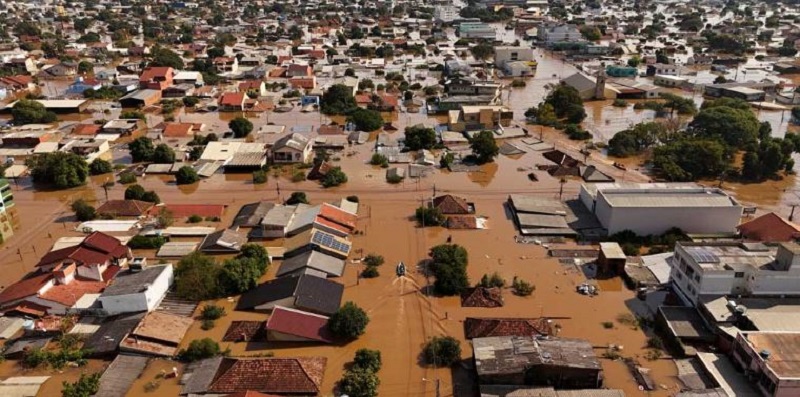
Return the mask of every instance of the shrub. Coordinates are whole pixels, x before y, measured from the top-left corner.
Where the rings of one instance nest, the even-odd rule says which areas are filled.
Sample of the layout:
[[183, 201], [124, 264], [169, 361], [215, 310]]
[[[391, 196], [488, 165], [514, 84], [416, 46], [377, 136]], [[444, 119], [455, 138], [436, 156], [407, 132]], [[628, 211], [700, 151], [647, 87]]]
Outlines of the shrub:
[[190, 223], [199, 223], [203, 221], [203, 217], [202, 217], [198, 215], [192, 215], [188, 218], [187, 222]]
[[607, 321], [601, 323], [603, 327], [603, 328], [608, 329], [612, 329], [614, 327], [613, 322]]
[[431, 339], [423, 348], [423, 357], [427, 363], [435, 367], [448, 367], [460, 361], [461, 351], [460, 342], [456, 339], [450, 336], [440, 337], [438, 336]]
[[201, 329], [204, 330], [209, 330], [214, 328], [216, 324], [214, 320], [210, 319], [203, 319], [201, 323]]
[[301, 182], [306, 180], [306, 175], [304, 174], [306, 173], [301, 170], [295, 170], [292, 175], [291, 180], [292, 182], [297, 183]]
[[78, 199], [72, 203], [71, 207], [74, 212], [76, 217], [79, 221], [83, 222], [95, 219], [97, 215], [95, 208], [89, 204], [83, 199]]
[[359, 197], [355, 195], [351, 195], [346, 197], [346, 200], [355, 203], [359, 203]]
[[491, 276], [484, 274], [480, 281], [479, 286], [487, 288], [494, 288], [492, 287], [502, 288], [506, 285], [506, 281], [495, 271]]
[[519, 279], [515, 276], [512, 284], [512, 288], [515, 294], [522, 296], [528, 296], [532, 294], [535, 290], [535, 286], [532, 284], [523, 280]]
[[347, 182], [348, 178], [341, 168], [337, 166], [330, 170], [324, 177], [321, 182], [322, 186], [326, 188], [335, 187]]
[[367, 266], [361, 273], [361, 277], [366, 279], [379, 277], [379, 272], [376, 266]]
[[328, 322], [328, 327], [334, 335], [341, 338], [352, 339], [356, 338], [364, 333], [366, 327], [369, 322], [369, 318], [366, 312], [354, 303], [348, 301], [338, 310], [331, 316]]
[[123, 172], [119, 174], [119, 183], [124, 184], [129, 184], [134, 183], [137, 181], [136, 176], [133, 172]]
[[266, 172], [262, 170], [258, 170], [258, 171], [253, 172], [253, 183], [256, 184], [263, 184], [267, 182], [268, 178], [267, 172]]
[[202, 309], [201, 314], [201, 318], [207, 320], [216, 320], [226, 315], [226, 312], [224, 308], [220, 306], [212, 304], [206, 304]]
[[612, 104], [613, 105], [611, 106], [624, 108], [628, 106], [628, 102], [622, 99], [615, 99]]
[[338, 385], [341, 393], [348, 396], [355, 397], [374, 397], [378, 395], [378, 388], [381, 382], [375, 372], [358, 369], [353, 369], [345, 372]]
[[89, 171], [91, 175], [99, 175], [112, 172], [113, 171], [113, 167], [111, 163], [105, 160], [100, 159], [96, 159], [91, 163], [89, 165]]
[[137, 235], [132, 237], [129, 241], [127, 246], [133, 249], [157, 249], [166, 243], [166, 239], [161, 236], [151, 236]]
[[306, 193], [304, 192], [293, 192], [290, 196], [285, 202], [285, 204], [289, 205], [304, 204], [309, 204]]
[[416, 208], [415, 216], [418, 223], [423, 226], [438, 226], [442, 225], [445, 221], [445, 217], [441, 213], [439, 209], [430, 207], [423, 207]]
[[373, 165], [378, 165], [384, 167], [388, 167], [389, 161], [388, 163], [388, 159], [385, 155], [378, 153], [374, 153], [371, 158], [370, 160], [370, 164]]
[[179, 185], [192, 184], [198, 181], [199, 177], [196, 171], [192, 167], [188, 166], [182, 166], [176, 174], [176, 183]]
[[656, 336], [652, 336], [647, 339], [647, 347], [653, 349], [663, 349], [664, 345], [662, 339]]
[[94, 395], [98, 392], [100, 384], [100, 379], [103, 372], [98, 372], [91, 374], [82, 373], [76, 382], [72, 383], [65, 381], [62, 382], [62, 397], [86, 397]]
[[213, 340], [209, 338], [204, 338], [197, 340], [193, 340], [187, 349], [181, 349], [178, 354], [178, 358], [184, 361], [192, 362], [216, 356], [222, 354], [219, 345]]
[[353, 368], [365, 370], [373, 372], [378, 372], [381, 368], [382, 364], [381, 353], [379, 350], [374, 350], [363, 348], [356, 351], [355, 355]]
[[526, 87], [526, 83], [524, 80], [518, 79], [516, 79], [512, 81], [511, 86], [513, 88], [522, 88]]
[[390, 174], [392, 175], [387, 175], [386, 180], [389, 184], [398, 184], [402, 182], [404, 178], [402, 176], [395, 174]]
[[365, 257], [363, 261], [367, 266], [372, 267], [379, 266], [385, 263], [384, 257], [380, 255], [374, 254], [370, 254]]

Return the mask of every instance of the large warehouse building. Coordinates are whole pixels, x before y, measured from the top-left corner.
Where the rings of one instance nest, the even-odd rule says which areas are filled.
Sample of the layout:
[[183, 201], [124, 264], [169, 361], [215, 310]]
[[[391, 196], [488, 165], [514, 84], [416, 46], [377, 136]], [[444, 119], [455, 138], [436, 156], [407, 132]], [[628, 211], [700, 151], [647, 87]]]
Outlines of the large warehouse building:
[[654, 183], [642, 184], [621, 182], [617, 183], [585, 184], [581, 186], [580, 199], [589, 211], [595, 215], [603, 228], [607, 229], [609, 235], [625, 230], [630, 230], [639, 235], [661, 234], [675, 226], [690, 234], [723, 234], [734, 233], [742, 215], [743, 208], [736, 200], [721, 189], [703, 187], [697, 184], [675, 183]]

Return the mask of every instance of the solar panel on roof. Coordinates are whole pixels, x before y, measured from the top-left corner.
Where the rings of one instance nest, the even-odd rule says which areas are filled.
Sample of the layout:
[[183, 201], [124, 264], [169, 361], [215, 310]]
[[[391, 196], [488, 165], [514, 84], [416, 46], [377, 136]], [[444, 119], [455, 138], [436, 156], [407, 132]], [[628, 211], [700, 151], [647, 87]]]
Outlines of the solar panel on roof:
[[698, 247], [687, 247], [687, 253], [698, 263], [719, 263], [720, 261], [718, 257], [715, 254], [704, 248]]
[[312, 243], [341, 252], [345, 253], [349, 253], [350, 247], [349, 245], [339, 241], [335, 239], [333, 235], [319, 231], [317, 231], [312, 237]]

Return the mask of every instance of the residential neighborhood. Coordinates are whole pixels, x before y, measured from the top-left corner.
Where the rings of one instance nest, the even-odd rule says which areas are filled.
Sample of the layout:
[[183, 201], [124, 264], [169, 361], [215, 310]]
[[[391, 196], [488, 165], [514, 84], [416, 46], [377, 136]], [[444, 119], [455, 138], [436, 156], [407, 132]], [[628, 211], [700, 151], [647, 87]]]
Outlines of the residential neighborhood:
[[800, 157], [800, 7], [793, 2], [719, 1], [551, 1], [537, 0], [407, 1], [201, 1], [0, 1], [0, 352], [0, 396], [243, 396], [672, 397], [799, 396], [800, 300], [800, 183], [795, 166]]

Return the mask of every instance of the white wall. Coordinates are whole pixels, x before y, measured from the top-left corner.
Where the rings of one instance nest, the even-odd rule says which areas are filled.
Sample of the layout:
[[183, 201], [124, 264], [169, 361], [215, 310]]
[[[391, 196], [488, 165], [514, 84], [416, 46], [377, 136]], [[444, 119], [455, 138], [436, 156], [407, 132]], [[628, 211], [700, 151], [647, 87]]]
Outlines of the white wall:
[[132, 294], [109, 296], [100, 296], [99, 300], [104, 310], [110, 315], [143, 311], [152, 311], [157, 307], [166, 294], [174, 279], [172, 265], [167, 265], [164, 269], [146, 291]]
[[602, 226], [607, 229], [609, 235], [628, 229], [639, 235], [661, 234], [673, 227], [677, 227], [688, 233], [710, 234], [719, 233], [734, 233], [741, 217], [741, 207], [692, 208], [693, 207], [675, 208], [651, 207], [612, 207], [599, 195], [596, 205], [595, 213]]

